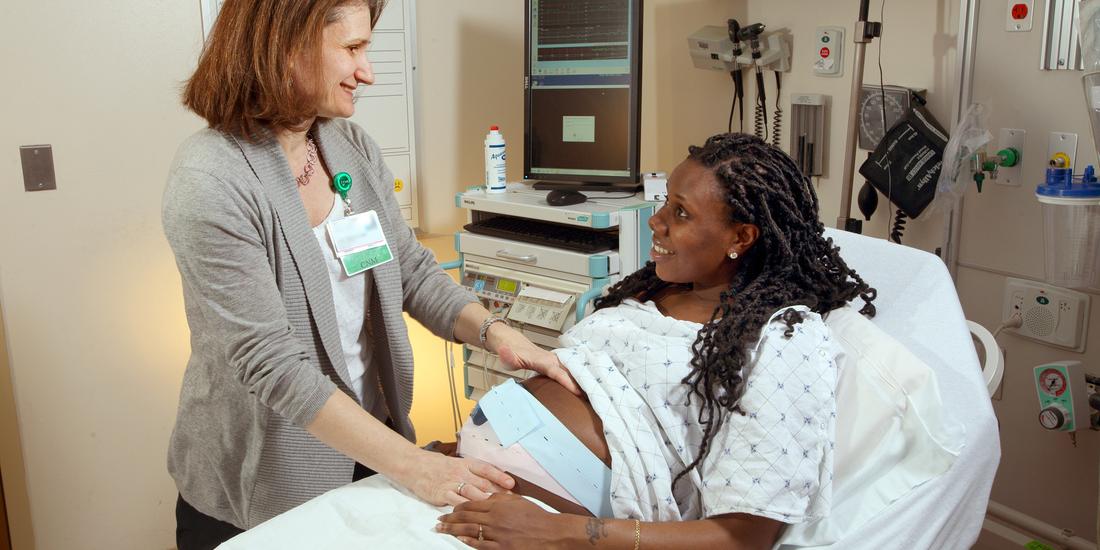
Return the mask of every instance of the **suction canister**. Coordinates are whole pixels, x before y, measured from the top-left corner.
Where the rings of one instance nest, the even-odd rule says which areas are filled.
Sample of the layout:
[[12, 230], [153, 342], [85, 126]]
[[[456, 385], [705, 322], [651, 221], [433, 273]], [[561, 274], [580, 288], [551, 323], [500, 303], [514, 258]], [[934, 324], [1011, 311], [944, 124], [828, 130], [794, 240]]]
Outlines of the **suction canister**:
[[1100, 288], [1100, 203], [1100, 184], [1097, 180], [1093, 166], [1088, 166], [1084, 174], [1075, 177], [1069, 168], [1048, 168], [1046, 172], [1046, 182], [1036, 187], [1036, 197], [1042, 206], [1045, 250], [1046, 281], [1054, 285], [1069, 288]]

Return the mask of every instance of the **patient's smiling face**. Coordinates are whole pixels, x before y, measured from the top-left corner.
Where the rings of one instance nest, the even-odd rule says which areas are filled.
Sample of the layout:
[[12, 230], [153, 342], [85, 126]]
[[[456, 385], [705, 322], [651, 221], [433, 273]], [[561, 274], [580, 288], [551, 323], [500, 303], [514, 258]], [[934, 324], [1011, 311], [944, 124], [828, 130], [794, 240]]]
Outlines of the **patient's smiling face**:
[[751, 238], [746, 244], [745, 225], [732, 221], [725, 195], [712, 171], [696, 161], [689, 159], [682, 162], [669, 177], [667, 203], [648, 221], [653, 233], [653, 249], [649, 252], [656, 265], [657, 276], [666, 282], [679, 283], [693, 283], [697, 289], [728, 286], [739, 263], [728, 258], [729, 251], [741, 253], [751, 245]]

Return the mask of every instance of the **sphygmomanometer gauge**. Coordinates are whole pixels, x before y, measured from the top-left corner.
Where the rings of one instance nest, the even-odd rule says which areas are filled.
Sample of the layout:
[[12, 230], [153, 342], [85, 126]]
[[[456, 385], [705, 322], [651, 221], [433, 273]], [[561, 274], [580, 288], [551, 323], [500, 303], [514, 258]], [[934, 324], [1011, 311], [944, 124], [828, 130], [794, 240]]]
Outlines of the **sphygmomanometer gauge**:
[[[908, 88], [897, 86], [864, 85], [861, 90], [859, 104], [859, 148], [870, 151], [875, 149], [888, 130], [905, 117], [911, 107], [913, 91]], [[884, 104], [886, 124], [883, 126], [883, 108]]]

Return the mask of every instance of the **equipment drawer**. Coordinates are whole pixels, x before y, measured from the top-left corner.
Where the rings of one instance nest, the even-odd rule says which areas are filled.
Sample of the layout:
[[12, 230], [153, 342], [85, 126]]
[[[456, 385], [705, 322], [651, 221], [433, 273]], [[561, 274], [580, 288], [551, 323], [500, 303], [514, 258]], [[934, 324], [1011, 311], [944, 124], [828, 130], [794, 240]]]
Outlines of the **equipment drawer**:
[[460, 253], [500, 259], [519, 264], [595, 278], [602, 278], [620, 273], [619, 253], [615, 251], [606, 251], [593, 254], [587, 254], [466, 232], [458, 232], [456, 236], [456, 247]]

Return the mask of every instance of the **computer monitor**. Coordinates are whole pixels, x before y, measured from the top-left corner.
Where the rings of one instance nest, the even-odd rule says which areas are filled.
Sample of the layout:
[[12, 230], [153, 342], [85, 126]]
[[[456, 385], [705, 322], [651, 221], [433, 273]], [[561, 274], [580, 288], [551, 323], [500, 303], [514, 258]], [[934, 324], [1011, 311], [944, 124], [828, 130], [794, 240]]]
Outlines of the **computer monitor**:
[[637, 190], [641, 188], [639, 171], [642, 0], [526, 0], [525, 51], [525, 86], [524, 179], [537, 182], [536, 189], [615, 190]]

